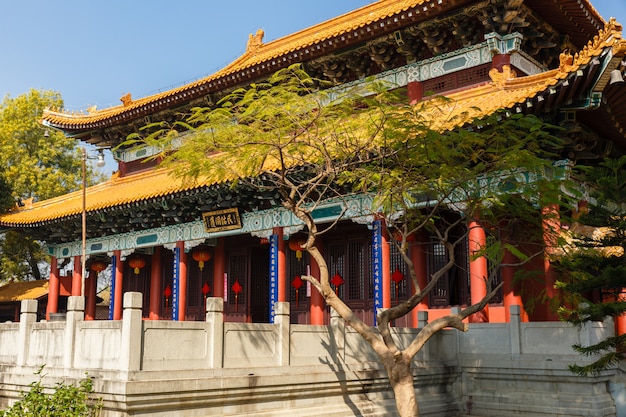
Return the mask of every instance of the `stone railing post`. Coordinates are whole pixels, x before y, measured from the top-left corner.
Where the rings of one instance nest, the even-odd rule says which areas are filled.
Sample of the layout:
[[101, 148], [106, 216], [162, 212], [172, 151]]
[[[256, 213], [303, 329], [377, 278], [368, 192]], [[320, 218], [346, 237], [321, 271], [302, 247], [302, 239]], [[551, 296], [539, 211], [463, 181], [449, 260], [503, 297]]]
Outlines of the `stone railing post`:
[[330, 324], [331, 330], [331, 351], [332, 355], [335, 359], [335, 363], [340, 363], [345, 361], [345, 321], [335, 310], [331, 308], [330, 312], [331, 312]]
[[278, 334], [277, 346], [279, 358], [279, 366], [289, 366], [290, 362], [290, 307], [288, 302], [276, 302], [274, 308], [275, 310], [274, 323], [279, 327]]
[[140, 370], [141, 356], [142, 317], [142, 294], [138, 292], [125, 292], [123, 300], [122, 337], [122, 342], [120, 360], [120, 371], [136, 371]]
[[[418, 329], [423, 329], [428, 323], [428, 311], [417, 311], [418, 325]], [[421, 356], [421, 360], [426, 361], [430, 360], [430, 347], [429, 349], [430, 344], [427, 344], [423, 346], [420, 352]]]
[[518, 305], [510, 305], [510, 321], [509, 326], [510, 332], [511, 354], [521, 354], [521, 307]]
[[76, 334], [76, 330], [77, 322], [84, 320], [84, 297], [80, 296], [69, 296], [67, 304], [66, 320], [65, 324], [63, 362], [65, 369], [70, 369], [73, 367], [75, 352], [76, 340], [75, 342]]
[[35, 300], [22, 300], [21, 303], [19, 330], [18, 339], [17, 365], [21, 366], [26, 364], [26, 359], [29, 350], [30, 332], [30, 324], [37, 321], [37, 314], [38, 302]]
[[224, 335], [223, 331], [224, 327], [223, 320], [223, 312], [224, 300], [220, 297], [208, 297], [206, 300], [206, 321], [208, 325], [208, 345], [210, 350], [209, 354], [210, 366], [212, 368], [223, 368], [223, 351]]

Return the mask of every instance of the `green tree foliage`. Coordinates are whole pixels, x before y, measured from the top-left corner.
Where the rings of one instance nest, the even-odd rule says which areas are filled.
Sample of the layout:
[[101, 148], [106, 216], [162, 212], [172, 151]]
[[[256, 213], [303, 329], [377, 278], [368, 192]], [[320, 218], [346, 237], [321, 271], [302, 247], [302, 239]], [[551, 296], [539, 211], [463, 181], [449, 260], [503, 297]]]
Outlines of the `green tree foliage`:
[[[63, 104], [59, 93], [48, 91], [31, 90], [27, 93], [13, 98], [6, 96], [0, 105], [0, 168], [7, 183], [11, 185], [10, 200], [24, 204], [31, 199], [35, 201], [47, 199], [78, 189], [81, 183], [81, 156], [75, 140], [67, 137], [60, 132], [45, 128], [40, 122], [43, 110], [48, 107], [61, 108]], [[39, 243], [28, 239], [24, 234], [14, 232], [0, 236], [0, 282], [11, 280], [36, 279], [42, 278], [38, 266], [48, 258], [44, 254]], [[90, 167], [88, 174], [90, 181], [93, 177], [93, 171]], [[9, 200], [3, 192], [3, 200]]]
[[[520, 264], [543, 251], [543, 242], [529, 232], [542, 230], [536, 206], [556, 202], [560, 184], [551, 160], [559, 142], [538, 118], [500, 114], [474, 123], [473, 130], [461, 128], [443, 133], [431, 125], [462, 126], [463, 121], [445, 120], [447, 100], [431, 99], [427, 106], [406, 104], [406, 97], [373, 82], [354, 89], [325, 89], [323, 82], [311, 78], [298, 65], [277, 73], [267, 81], [234, 91], [222, 99], [216, 108], [196, 108], [183, 124], [154, 123], [145, 127], [143, 135], [133, 135], [125, 144], [160, 147], [162, 154], [178, 176], [231, 182], [233, 188], [246, 187], [279, 195], [281, 204], [302, 220], [308, 233], [305, 248], [320, 267], [320, 277], [303, 277], [318, 290], [326, 302], [370, 344], [387, 370], [401, 417], [418, 415], [411, 367], [416, 354], [432, 335], [446, 327], [467, 331], [464, 319], [482, 309], [499, 288], [490, 285], [501, 266], [505, 249], [516, 255]], [[402, 250], [416, 292], [406, 301], [377, 315], [377, 327], [367, 326], [336, 293], [329, 282], [328, 263], [316, 245], [317, 238], [335, 224], [317, 224], [312, 214], [319, 203], [329, 198], [340, 199], [355, 192], [373, 197], [374, 207], [369, 215], [383, 219], [389, 233], [401, 237], [397, 244], [404, 250], [409, 236], [424, 231], [436, 237], [448, 253], [447, 264], [434, 273], [428, 285], [421, 287], [410, 257]], [[455, 264], [455, 249], [465, 240], [472, 221], [479, 221], [493, 236], [479, 254], [489, 257], [490, 277], [485, 277], [488, 296], [461, 312], [432, 321], [406, 346], [402, 347], [393, 334], [389, 323], [411, 311]], [[516, 248], [520, 239], [524, 242], [524, 250]]]
[[[597, 166], [586, 170], [585, 180], [592, 189], [587, 208], [581, 211], [576, 223], [571, 227], [572, 241], [566, 256], [560, 259], [562, 278], [557, 284], [567, 293], [566, 303], [559, 310], [562, 318], [577, 325], [595, 321], [601, 321], [608, 317], [616, 318], [626, 312], [626, 295], [623, 291], [626, 286], [626, 155], [616, 159], [607, 159]], [[585, 356], [593, 358], [593, 362], [583, 365], [572, 365], [571, 370], [580, 375], [594, 375], [624, 359], [626, 348], [626, 335], [616, 335], [589, 346], [575, 345], [575, 350]]]
[[0, 214], [6, 212], [13, 207], [15, 203], [13, 197], [12, 187], [6, 178], [3, 170], [0, 166]]
[[102, 399], [93, 399], [93, 387], [92, 380], [88, 378], [81, 380], [78, 386], [64, 383], [59, 383], [52, 387], [48, 387], [43, 384], [43, 366], [36, 373], [40, 379], [30, 384], [30, 391], [22, 393], [22, 398], [8, 409], [0, 412], [0, 417], [50, 417], [54, 416], [73, 417], [98, 417], [102, 408]]

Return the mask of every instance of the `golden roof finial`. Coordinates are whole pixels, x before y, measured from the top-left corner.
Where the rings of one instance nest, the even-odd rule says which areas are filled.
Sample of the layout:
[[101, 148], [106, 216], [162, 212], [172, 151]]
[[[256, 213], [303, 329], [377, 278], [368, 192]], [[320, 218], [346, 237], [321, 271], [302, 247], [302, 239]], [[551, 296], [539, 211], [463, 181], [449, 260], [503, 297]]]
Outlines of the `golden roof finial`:
[[263, 44], [264, 31], [262, 29], [258, 29], [256, 33], [257, 34], [249, 34], [249, 38], [247, 43], [246, 52], [251, 52], [253, 53], [258, 51]]
[[492, 68], [489, 73], [489, 75], [493, 83], [494, 87], [500, 89], [504, 88], [506, 81], [513, 78], [516, 78], [517, 74], [509, 65], [502, 65], [502, 73], [496, 68]]
[[132, 100], [131, 93], [128, 93], [126, 94], [119, 99], [123, 102], [123, 107], [125, 107], [129, 106], [132, 102]]
[[565, 50], [559, 54], [559, 70], [563, 72], [567, 72], [569, 71], [568, 66], [569, 68], [572, 64], [574, 59], [569, 50]]

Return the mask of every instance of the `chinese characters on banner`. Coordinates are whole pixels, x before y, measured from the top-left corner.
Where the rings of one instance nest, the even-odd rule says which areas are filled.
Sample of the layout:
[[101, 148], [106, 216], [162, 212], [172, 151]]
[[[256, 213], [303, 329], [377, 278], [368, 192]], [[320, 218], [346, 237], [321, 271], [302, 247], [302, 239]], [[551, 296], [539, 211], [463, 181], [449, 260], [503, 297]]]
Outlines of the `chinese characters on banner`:
[[172, 292], [172, 321], [179, 321], [178, 312], [178, 298], [179, 286], [180, 248], [175, 246], [174, 251], [173, 273]]
[[380, 219], [373, 222], [372, 248], [373, 270], [374, 294], [374, 325], [377, 325], [377, 315], [382, 308], [382, 225]]
[[274, 317], [275, 315], [274, 306], [278, 299], [277, 283], [278, 279], [278, 234], [272, 234], [269, 241], [270, 243], [270, 259], [269, 263], [270, 273], [269, 305], [270, 313], [270, 323], [274, 323]]

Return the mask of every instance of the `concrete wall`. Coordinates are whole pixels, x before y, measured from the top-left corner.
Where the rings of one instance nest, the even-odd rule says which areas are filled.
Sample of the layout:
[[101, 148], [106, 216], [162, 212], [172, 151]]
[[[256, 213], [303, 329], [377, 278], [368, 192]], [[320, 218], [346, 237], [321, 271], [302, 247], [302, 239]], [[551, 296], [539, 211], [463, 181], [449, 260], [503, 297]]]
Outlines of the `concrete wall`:
[[[275, 324], [224, 323], [222, 298], [207, 299], [206, 322], [144, 321], [141, 317], [141, 293], [125, 293], [122, 321], [83, 321], [83, 298], [70, 296], [66, 322], [36, 322], [36, 301], [23, 301], [20, 323], [0, 323], [0, 406], [13, 402], [35, 377], [32, 372], [45, 363], [46, 381], [51, 385], [60, 381], [77, 381], [87, 374], [94, 379], [94, 387], [105, 400], [105, 417], [130, 416], [182, 416], [225, 415], [285, 416], [328, 415], [393, 415], [393, 398], [386, 375], [373, 352], [362, 338], [333, 313], [330, 326], [289, 325], [289, 304], [277, 304]], [[569, 372], [567, 365], [582, 359], [570, 349], [573, 343], [589, 344], [611, 334], [612, 323], [596, 323], [578, 329], [565, 323], [520, 323], [519, 308], [513, 307], [511, 323], [472, 324], [468, 333], [446, 330], [433, 337], [415, 359], [415, 383], [422, 416], [480, 415], [485, 416], [616, 416], [613, 397], [624, 396], [623, 384], [614, 370], [595, 378], [578, 378]], [[394, 333], [401, 346], [408, 345], [419, 329], [395, 328]], [[422, 325], [428, 320], [425, 313], [419, 312]]]

